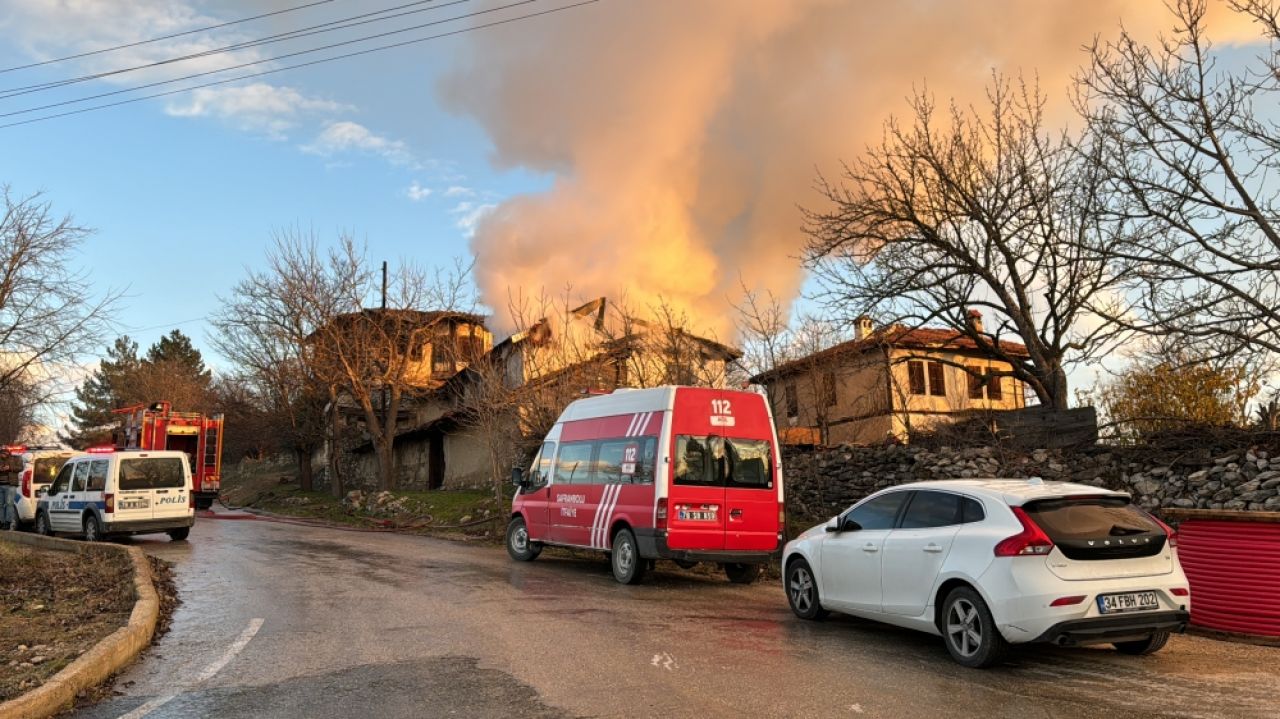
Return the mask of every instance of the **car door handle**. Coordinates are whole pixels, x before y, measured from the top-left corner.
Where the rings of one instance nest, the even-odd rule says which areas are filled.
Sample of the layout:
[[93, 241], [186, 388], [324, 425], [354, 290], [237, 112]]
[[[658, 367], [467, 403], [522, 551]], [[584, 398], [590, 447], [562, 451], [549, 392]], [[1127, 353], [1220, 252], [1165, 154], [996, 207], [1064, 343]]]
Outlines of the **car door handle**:
[[942, 553], [944, 548], [936, 544], [932, 544], [932, 543], [923, 547], [923, 551], [931, 553]]
[[874, 553], [879, 551], [879, 548], [876, 544], [868, 543], [863, 546], [863, 551], [869, 553]]

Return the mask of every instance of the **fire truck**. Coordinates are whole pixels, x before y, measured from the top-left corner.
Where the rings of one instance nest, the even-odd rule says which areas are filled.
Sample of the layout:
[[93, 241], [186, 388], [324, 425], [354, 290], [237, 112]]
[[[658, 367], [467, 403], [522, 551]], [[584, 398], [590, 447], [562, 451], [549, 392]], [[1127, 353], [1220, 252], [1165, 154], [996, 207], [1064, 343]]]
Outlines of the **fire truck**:
[[220, 470], [224, 417], [220, 414], [210, 416], [198, 413], [172, 411], [169, 402], [162, 401], [147, 405], [140, 404], [112, 410], [123, 417], [114, 435], [114, 443], [117, 449], [134, 450], [171, 450], [182, 451], [187, 455], [191, 471], [196, 508], [209, 509], [217, 497], [220, 485]]

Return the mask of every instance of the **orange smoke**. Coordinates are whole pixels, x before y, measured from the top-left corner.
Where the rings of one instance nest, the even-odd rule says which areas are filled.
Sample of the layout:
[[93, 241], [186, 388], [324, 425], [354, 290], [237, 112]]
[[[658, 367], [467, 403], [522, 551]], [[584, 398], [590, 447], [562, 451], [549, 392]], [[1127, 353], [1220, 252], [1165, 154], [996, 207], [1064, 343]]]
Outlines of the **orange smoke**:
[[1017, 3], [1006, 0], [867, 2], [822, 0], [606, 0], [598, 4], [475, 36], [467, 57], [448, 73], [438, 88], [448, 108], [476, 117], [494, 142], [494, 164], [553, 174], [554, 185], [544, 193], [511, 197], [480, 223], [472, 242], [482, 297], [502, 317], [510, 291], [561, 293], [568, 284], [584, 298], [625, 295], [637, 307], [667, 301], [722, 337], [731, 336], [730, 303], [741, 295], [740, 282], [793, 299], [805, 278], [797, 260], [804, 242], [798, 206], [819, 202], [812, 188], [816, 171], [838, 174], [840, 159], [852, 159], [878, 140], [885, 117], [905, 110], [905, 98], [923, 85], [941, 98], [978, 101], [993, 69], [1038, 76], [1043, 90], [1061, 104], [1051, 115], [1066, 122], [1068, 77], [1087, 60], [1082, 48], [1096, 35], [1115, 37], [1122, 19], [1129, 31], [1148, 37], [1171, 23], [1163, 3], [1146, 0], [1041, 0]]

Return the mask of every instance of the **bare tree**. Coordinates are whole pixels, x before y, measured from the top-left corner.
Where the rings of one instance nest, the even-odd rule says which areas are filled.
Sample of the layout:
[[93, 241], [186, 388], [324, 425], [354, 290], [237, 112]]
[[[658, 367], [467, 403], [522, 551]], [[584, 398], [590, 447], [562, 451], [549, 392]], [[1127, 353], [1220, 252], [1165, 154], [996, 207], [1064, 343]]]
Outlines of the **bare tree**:
[[[993, 376], [1013, 376], [1030, 386], [1044, 405], [1064, 409], [1068, 404], [1067, 366], [1095, 359], [1116, 335], [1118, 327], [1097, 313], [1099, 306], [1110, 316], [1123, 315], [1122, 298], [1112, 292], [1118, 284], [1102, 254], [1117, 238], [1130, 230], [1127, 222], [1104, 213], [1103, 178], [1093, 167], [1080, 161], [1076, 146], [1064, 135], [1045, 130], [1042, 95], [1025, 84], [996, 77], [988, 92], [988, 107], [981, 111], [953, 106], [942, 114], [926, 93], [914, 96], [913, 116], [907, 124], [893, 118], [886, 124], [883, 142], [846, 167], [840, 184], [819, 178], [819, 190], [832, 206], [806, 212], [809, 237], [804, 258], [821, 283], [820, 297], [831, 311], [851, 318], [865, 314], [917, 325], [940, 322], [973, 341], [982, 352], [1012, 367]], [[1027, 357], [1009, 351], [1001, 340], [1015, 340], [1027, 346]], [[980, 307], [991, 320], [980, 327], [967, 316]]]
[[29, 429], [35, 420], [35, 408], [37, 403], [35, 393], [20, 382], [13, 382], [0, 390], [0, 445], [18, 442]]
[[1208, 348], [1220, 356], [1259, 351], [1280, 353], [1280, 205], [1273, 179], [1280, 168], [1280, 130], [1272, 114], [1280, 88], [1274, 41], [1280, 38], [1274, 3], [1252, 0], [1229, 3], [1236, 10], [1257, 20], [1272, 47], [1252, 66], [1233, 71], [1220, 66], [1206, 30], [1204, 0], [1176, 0], [1170, 3], [1174, 32], [1149, 46], [1124, 31], [1115, 41], [1092, 45], [1090, 64], [1079, 79], [1078, 106], [1100, 151], [1089, 155], [1114, 188], [1114, 213], [1146, 222], [1151, 229], [1111, 248], [1112, 261], [1140, 302], [1136, 313], [1115, 317], [1140, 330], [1183, 340], [1200, 356]]
[[47, 403], [56, 391], [57, 381], [79, 358], [97, 349], [110, 329], [110, 315], [120, 294], [112, 290], [98, 297], [91, 286], [87, 272], [75, 268], [74, 255], [89, 231], [75, 223], [70, 216], [55, 217], [50, 204], [39, 194], [16, 196], [7, 185], [0, 187], [4, 207], [0, 219], [0, 391], [17, 390], [33, 407]]

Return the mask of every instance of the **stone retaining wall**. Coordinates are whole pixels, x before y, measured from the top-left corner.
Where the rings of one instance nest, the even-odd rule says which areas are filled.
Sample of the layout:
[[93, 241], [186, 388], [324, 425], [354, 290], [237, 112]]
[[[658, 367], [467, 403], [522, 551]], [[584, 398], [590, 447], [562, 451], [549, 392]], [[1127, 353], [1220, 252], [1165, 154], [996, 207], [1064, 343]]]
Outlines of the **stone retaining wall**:
[[1040, 477], [1046, 480], [1070, 481], [1129, 492], [1144, 509], [1189, 508], [1240, 510], [1280, 510], [1280, 451], [1259, 448], [1215, 451], [1201, 446], [1159, 450], [1143, 447], [1094, 447], [1077, 450], [1037, 450], [1022, 452], [996, 447], [962, 448], [931, 448], [893, 446], [876, 448], [844, 447], [813, 450], [785, 449], [784, 462], [787, 504], [796, 516], [817, 519], [831, 516], [878, 489], [913, 481], [982, 477]]

